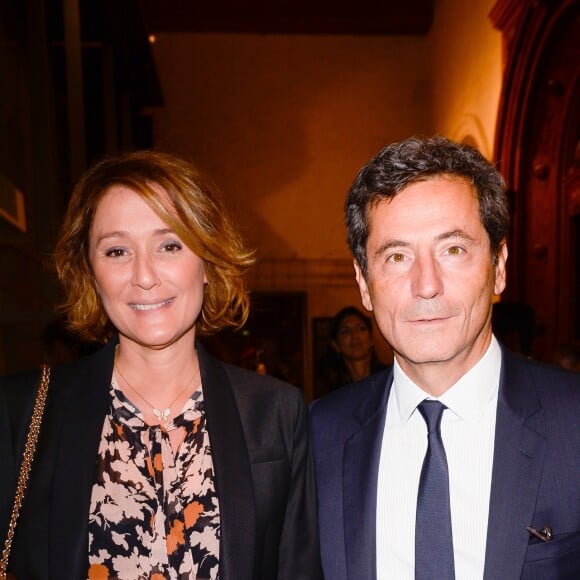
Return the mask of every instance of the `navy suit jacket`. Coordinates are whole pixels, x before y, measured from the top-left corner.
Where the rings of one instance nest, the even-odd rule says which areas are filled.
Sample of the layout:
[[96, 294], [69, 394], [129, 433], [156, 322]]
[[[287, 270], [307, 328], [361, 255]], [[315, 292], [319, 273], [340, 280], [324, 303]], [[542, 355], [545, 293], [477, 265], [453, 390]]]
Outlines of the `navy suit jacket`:
[[[308, 411], [299, 390], [278, 380], [224, 364], [212, 358], [198, 345], [205, 404], [220, 511], [220, 579], [225, 580], [318, 580], [321, 576], [316, 513], [316, 497], [309, 434]], [[74, 580], [88, 577], [88, 516], [98, 448], [104, 419], [110, 405], [109, 388], [112, 374], [115, 340], [94, 355], [53, 369], [46, 408], [30, 480], [16, 533], [9, 567], [20, 580]], [[39, 376], [34, 372], [0, 379], [0, 541], [3, 545], [13, 499], [17, 473]]]
[[[503, 349], [499, 392], [484, 575], [484, 580], [580, 580], [580, 375], [518, 357]], [[392, 381], [392, 368], [359, 382], [343, 387], [312, 404], [313, 443], [319, 504], [319, 521], [324, 575], [329, 580], [376, 580], [376, 513], [378, 469], [387, 404]], [[539, 530], [546, 526], [552, 527], [554, 538], [549, 543], [530, 537], [525, 527], [530, 525]]]

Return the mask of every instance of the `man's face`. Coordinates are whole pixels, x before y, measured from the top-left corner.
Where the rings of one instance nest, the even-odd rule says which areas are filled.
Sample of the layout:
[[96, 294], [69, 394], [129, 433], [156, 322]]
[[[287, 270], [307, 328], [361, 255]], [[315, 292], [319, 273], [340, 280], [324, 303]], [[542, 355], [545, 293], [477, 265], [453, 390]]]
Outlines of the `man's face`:
[[480, 359], [490, 343], [492, 296], [502, 292], [505, 286], [506, 245], [502, 244], [495, 262], [490, 249], [490, 241], [479, 216], [479, 203], [471, 185], [464, 179], [442, 176], [409, 185], [392, 199], [382, 201], [369, 209], [369, 234], [366, 247], [368, 268], [366, 278], [355, 261], [356, 275], [364, 307], [373, 312], [379, 328], [393, 349], [400, 365], [409, 376], [416, 379], [430, 368], [439, 368], [449, 380], [444, 389], [452, 385]]

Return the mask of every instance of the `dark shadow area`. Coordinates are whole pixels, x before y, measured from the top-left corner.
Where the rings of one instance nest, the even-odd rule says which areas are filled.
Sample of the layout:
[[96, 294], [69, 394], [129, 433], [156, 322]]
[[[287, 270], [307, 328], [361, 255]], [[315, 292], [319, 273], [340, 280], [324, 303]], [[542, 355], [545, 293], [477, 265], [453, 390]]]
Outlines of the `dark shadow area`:
[[525, 356], [532, 357], [533, 346], [536, 330], [536, 317], [533, 308], [528, 305], [522, 303], [506, 301], [507, 302], [498, 302], [493, 305], [492, 316], [492, 327], [495, 335], [506, 347], [515, 352], [521, 353]]

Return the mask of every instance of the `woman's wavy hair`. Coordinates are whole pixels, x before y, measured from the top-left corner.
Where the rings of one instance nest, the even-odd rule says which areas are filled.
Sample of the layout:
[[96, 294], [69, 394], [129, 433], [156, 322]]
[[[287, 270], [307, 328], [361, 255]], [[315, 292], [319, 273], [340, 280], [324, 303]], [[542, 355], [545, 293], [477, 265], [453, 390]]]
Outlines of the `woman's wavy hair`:
[[55, 253], [57, 274], [64, 291], [64, 302], [61, 308], [67, 315], [70, 328], [89, 340], [106, 341], [114, 330], [99, 297], [89, 259], [89, 239], [96, 210], [102, 197], [114, 186], [123, 186], [137, 193], [193, 252], [203, 260], [207, 282], [205, 286], [202, 310], [196, 326], [197, 334], [208, 335], [228, 326], [239, 328], [247, 321], [249, 310], [249, 299], [244, 280], [244, 274], [255, 261], [254, 252], [246, 247], [238, 230], [225, 208], [215, 185], [184, 159], [170, 154], [153, 151], [138, 151], [107, 158], [92, 166], [81, 178], [72, 193]]

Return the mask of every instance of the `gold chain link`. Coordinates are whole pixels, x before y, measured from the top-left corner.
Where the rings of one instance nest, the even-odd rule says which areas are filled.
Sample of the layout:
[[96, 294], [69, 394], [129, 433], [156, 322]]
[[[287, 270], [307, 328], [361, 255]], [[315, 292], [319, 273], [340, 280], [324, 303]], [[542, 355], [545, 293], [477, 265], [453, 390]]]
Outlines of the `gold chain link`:
[[50, 366], [45, 364], [42, 368], [41, 380], [35, 402], [20, 469], [12, 512], [0, 563], [0, 580], [6, 580], [7, 576], [6, 573], [13, 539], [29, 476], [39, 434], [48, 391], [50, 376]]

